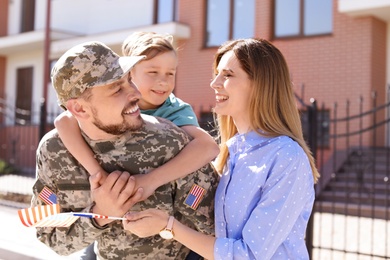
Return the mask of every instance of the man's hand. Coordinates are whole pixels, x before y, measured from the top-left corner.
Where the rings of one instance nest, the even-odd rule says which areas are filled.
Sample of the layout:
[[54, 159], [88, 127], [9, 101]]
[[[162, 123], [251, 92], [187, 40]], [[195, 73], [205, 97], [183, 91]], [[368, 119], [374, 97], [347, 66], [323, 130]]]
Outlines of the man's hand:
[[[135, 179], [127, 172], [115, 171], [108, 175], [102, 184], [100, 184], [102, 178], [104, 178], [100, 172], [90, 177], [91, 192], [93, 200], [95, 201], [95, 205], [93, 209], [93, 213], [110, 216], [122, 217], [126, 212], [130, 210], [132, 206], [140, 200], [142, 196], [143, 191], [142, 187], [135, 190]], [[113, 221], [108, 219], [96, 219], [97, 223], [102, 226]]]

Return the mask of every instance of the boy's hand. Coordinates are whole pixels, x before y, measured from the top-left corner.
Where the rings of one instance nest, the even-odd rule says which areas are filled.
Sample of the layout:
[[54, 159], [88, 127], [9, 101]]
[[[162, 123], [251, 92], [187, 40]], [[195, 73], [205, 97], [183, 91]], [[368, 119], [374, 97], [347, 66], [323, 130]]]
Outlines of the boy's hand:
[[[103, 170], [102, 170], [98, 172], [97, 171], [96, 175], [99, 174], [99, 179], [98, 183], [100, 187], [104, 182], [106, 179], [108, 175], [108, 173]], [[93, 175], [95, 175], [94, 173]]]
[[143, 188], [143, 192], [141, 197], [140, 200], [142, 201], [146, 199], [155, 192], [155, 190], [159, 187], [155, 185], [155, 181], [152, 180], [150, 174], [138, 174], [133, 176], [135, 179], [135, 187], [134, 191], [136, 192], [139, 188]]

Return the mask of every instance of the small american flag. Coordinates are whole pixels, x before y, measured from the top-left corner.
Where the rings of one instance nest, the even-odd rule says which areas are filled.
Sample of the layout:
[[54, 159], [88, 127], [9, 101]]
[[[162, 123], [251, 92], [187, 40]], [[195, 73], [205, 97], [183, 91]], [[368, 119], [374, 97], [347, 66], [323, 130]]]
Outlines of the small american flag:
[[46, 205], [38, 206], [31, 208], [24, 209], [18, 210], [18, 214], [22, 224], [28, 227], [49, 226], [60, 224], [62, 227], [65, 224], [61, 223], [55, 223], [52, 221], [48, 221], [48, 217], [55, 215], [60, 213], [60, 209], [59, 205], [55, 204], [51, 205]]
[[53, 193], [50, 189], [45, 186], [41, 191], [39, 194], [39, 198], [48, 205], [56, 204], [57, 202], [57, 198], [56, 194]]
[[186, 205], [190, 207], [195, 210], [196, 210], [200, 203], [205, 193], [205, 189], [194, 183], [184, 203]]
[[21, 221], [24, 226], [29, 227], [67, 227], [73, 224], [79, 217], [98, 218], [111, 219], [118, 220], [122, 220], [125, 218], [106, 216], [97, 214], [80, 212], [70, 212], [60, 213], [60, 208], [58, 204], [53, 204], [51, 205], [46, 205], [29, 208], [18, 210], [18, 214]]

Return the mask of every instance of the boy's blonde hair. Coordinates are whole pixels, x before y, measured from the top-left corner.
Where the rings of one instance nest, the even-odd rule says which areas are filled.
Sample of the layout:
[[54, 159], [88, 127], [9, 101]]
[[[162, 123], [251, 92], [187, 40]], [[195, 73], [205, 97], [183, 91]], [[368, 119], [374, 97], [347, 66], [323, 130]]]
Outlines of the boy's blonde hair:
[[166, 34], [167, 35], [160, 34], [153, 32], [135, 32], [126, 38], [122, 45], [122, 54], [125, 56], [133, 56], [146, 55], [146, 60], [152, 59], [152, 58], [161, 53], [172, 51], [177, 52], [173, 45], [173, 39], [172, 35]]

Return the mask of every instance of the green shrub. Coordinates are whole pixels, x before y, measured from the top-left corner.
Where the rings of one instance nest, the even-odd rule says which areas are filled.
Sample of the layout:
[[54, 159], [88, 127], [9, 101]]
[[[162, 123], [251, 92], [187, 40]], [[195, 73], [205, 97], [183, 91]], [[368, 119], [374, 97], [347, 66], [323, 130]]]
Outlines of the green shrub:
[[5, 161], [1, 159], [0, 160], [0, 175], [4, 175], [13, 173], [17, 170], [16, 169]]

